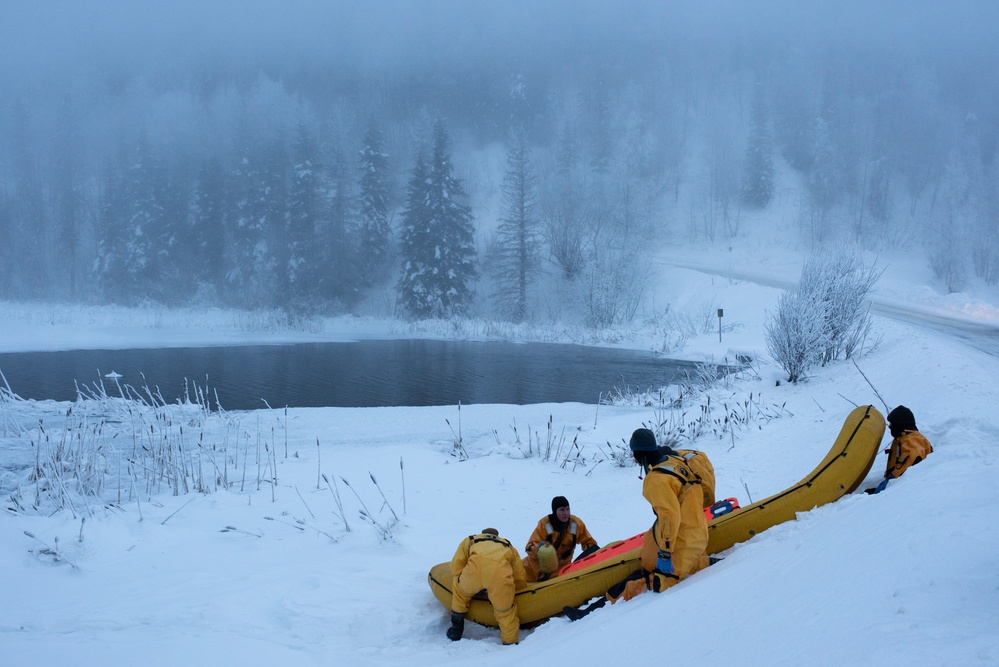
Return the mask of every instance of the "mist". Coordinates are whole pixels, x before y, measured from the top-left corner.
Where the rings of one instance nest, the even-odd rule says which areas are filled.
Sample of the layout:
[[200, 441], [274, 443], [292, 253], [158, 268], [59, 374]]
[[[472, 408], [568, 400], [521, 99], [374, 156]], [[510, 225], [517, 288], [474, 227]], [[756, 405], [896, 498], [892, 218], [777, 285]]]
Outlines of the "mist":
[[[642, 279], [620, 261], [679, 244], [715, 244], [780, 235], [808, 250], [849, 242], [867, 249], [910, 248], [929, 263], [944, 290], [959, 290], [970, 281], [999, 282], [999, 173], [995, 158], [999, 133], [999, 91], [994, 26], [999, 24], [999, 6], [992, 2], [662, 2], [232, 2], [8, 2], [0, 12], [0, 298], [275, 307], [310, 313], [353, 312], [401, 315], [397, 292], [405, 257], [406, 191], [420, 151], [430, 151], [436, 126], [446, 131], [448, 154], [470, 209], [477, 271], [466, 313], [533, 320], [572, 318], [603, 326], [635, 316], [630, 299]], [[533, 207], [521, 222], [534, 247], [532, 266], [514, 267], [502, 246], [515, 242], [501, 224], [512, 216], [506, 183], [512, 168], [522, 170]], [[511, 167], [508, 155], [521, 136], [527, 160]], [[364, 170], [379, 170], [375, 196], [360, 178]], [[386, 156], [375, 167], [358, 157], [365, 152]], [[503, 278], [525, 267], [520, 285]], [[510, 311], [511, 293], [523, 300]]]

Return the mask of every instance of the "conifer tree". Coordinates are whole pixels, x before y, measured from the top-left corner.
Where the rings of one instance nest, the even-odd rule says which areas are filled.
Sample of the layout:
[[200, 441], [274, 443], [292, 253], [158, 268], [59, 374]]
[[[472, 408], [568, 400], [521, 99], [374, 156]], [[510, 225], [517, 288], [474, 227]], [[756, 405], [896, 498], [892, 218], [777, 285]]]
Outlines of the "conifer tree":
[[359, 272], [365, 286], [369, 286], [386, 276], [390, 268], [391, 229], [389, 224], [388, 211], [387, 156], [384, 151], [381, 133], [375, 127], [371, 127], [365, 132], [363, 148], [360, 152], [359, 238], [360, 249], [359, 256]]
[[528, 288], [537, 275], [540, 263], [539, 243], [540, 225], [537, 215], [537, 182], [534, 173], [529, 149], [522, 133], [517, 133], [507, 153], [507, 166], [502, 188], [503, 216], [497, 229], [494, 245], [490, 254], [491, 270], [496, 279], [496, 291], [494, 295], [499, 312], [514, 322], [521, 322], [527, 317], [527, 302]]
[[231, 302], [240, 306], [273, 306], [276, 294], [276, 267], [275, 245], [284, 231], [286, 207], [285, 162], [283, 143], [277, 142], [267, 147], [261, 155], [258, 151], [245, 153], [235, 173], [236, 183], [236, 208], [227, 238], [232, 238], [231, 261], [227, 275], [227, 285]]
[[285, 300], [295, 309], [304, 308], [306, 303], [316, 296], [316, 285], [319, 269], [315, 248], [316, 226], [322, 212], [321, 171], [316, 144], [304, 123], [298, 122], [292, 148], [292, 165], [289, 188], [286, 234], [283, 244], [285, 259], [281, 268], [282, 288]]
[[889, 220], [891, 216], [894, 202], [892, 188], [891, 175], [887, 158], [880, 157], [872, 161], [868, 181], [868, 189], [865, 204], [873, 219], [879, 223], [883, 224]]
[[126, 222], [124, 178], [122, 172], [110, 161], [104, 165], [99, 191], [97, 223], [98, 246], [93, 268], [95, 277], [106, 298], [113, 302], [119, 299], [114, 288], [126, 280], [124, 261], [126, 240], [125, 235]]
[[828, 225], [829, 212], [834, 205], [836, 196], [834, 167], [835, 159], [835, 149], [829, 134], [829, 127], [825, 118], [821, 114], [815, 120], [815, 145], [813, 149], [814, 161], [806, 182], [813, 240], [822, 242], [830, 232]]
[[330, 160], [328, 204], [325, 223], [321, 226], [327, 255], [321, 278], [324, 293], [335, 310], [344, 310], [359, 298], [358, 247], [356, 228], [356, 199], [348, 169], [341, 154], [336, 151]]
[[197, 259], [194, 271], [196, 279], [202, 281], [203, 285], [217, 290], [224, 283], [225, 273], [225, 216], [228, 209], [228, 201], [226, 195], [226, 177], [221, 161], [214, 155], [201, 166], [196, 180], [192, 210], [193, 252]]
[[65, 296], [76, 297], [81, 287], [81, 278], [79, 245], [85, 210], [82, 144], [78, 122], [74, 117], [74, 108], [68, 95], [60, 107], [57, 122], [57, 152], [53, 160], [53, 187], [54, 245], [52, 252], [56, 268], [53, 278], [54, 286]]
[[146, 141], [142, 141], [135, 157], [125, 176], [125, 239], [123, 261], [125, 274], [122, 281], [114, 287], [128, 303], [133, 303], [144, 296], [149, 295], [163, 259], [159, 256], [159, 252], [166, 252], [166, 248], [160, 247], [164, 224], [163, 207], [158, 189], [165, 178], [163, 165]]
[[752, 100], [750, 132], [746, 151], [742, 193], [743, 203], [758, 209], [766, 208], [772, 200], [774, 193], [773, 145], [766, 106], [761, 82], [757, 82], [754, 88]]
[[167, 303], [184, 295], [194, 281], [184, 260], [190, 240], [188, 234], [188, 191], [177, 172], [171, 174], [162, 157], [143, 134], [132, 149], [122, 149], [116, 159], [107, 161], [99, 188], [98, 213], [96, 217], [98, 248], [92, 265], [95, 277], [106, 298], [113, 302], [134, 304], [144, 299]]
[[425, 166], [419, 158], [411, 176], [403, 222], [402, 241], [403, 267], [398, 289], [403, 307], [415, 318], [441, 318], [467, 313], [473, 298], [473, 283], [477, 276], [475, 264], [474, 230], [470, 208], [464, 201], [466, 197], [459, 179], [454, 176], [449, 150], [449, 139], [444, 125], [438, 121], [434, 131], [434, 145], [430, 164]]
[[8, 209], [10, 232], [10, 263], [4, 265], [4, 270], [10, 273], [10, 278], [19, 294], [34, 297], [45, 292], [47, 281], [44, 252], [45, 241], [49, 233], [50, 218], [41, 168], [29, 139], [29, 114], [20, 102], [15, 102], [12, 171], [5, 179], [2, 186], [8, 199]]
[[397, 289], [403, 309], [414, 316], [429, 316], [429, 308], [424, 305], [428, 300], [426, 296], [427, 287], [424, 283], [424, 274], [429, 272], [433, 256], [433, 240], [430, 235], [431, 230], [428, 223], [429, 214], [426, 209], [428, 186], [428, 168], [422, 147], [418, 152], [407, 186], [405, 207], [402, 216], [400, 235], [402, 262], [401, 276], [397, 285]]

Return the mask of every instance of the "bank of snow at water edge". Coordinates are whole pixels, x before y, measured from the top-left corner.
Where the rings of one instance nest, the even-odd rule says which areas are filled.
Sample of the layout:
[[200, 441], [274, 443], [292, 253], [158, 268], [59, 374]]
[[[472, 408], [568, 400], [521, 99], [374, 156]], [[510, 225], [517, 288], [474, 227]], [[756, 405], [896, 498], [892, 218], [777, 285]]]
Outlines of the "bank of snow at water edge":
[[[206, 438], [239, 440], [248, 452], [262, 439], [277, 454], [278, 485], [256, 484], [252, 461], [244, 483], [231, 470], [229, 491], [173, 496], [164, 487], [112, 508], [41, 515], [5, 510], [0, 518], [0, 627], [4, 665], [200, 664], [247, 665], [620, 664], [656, 659], [675, 664], [762, 665], [996, 664], [999, 660], [999, 537], [992, 518], [999, 443], [999, 361], [937, 334], [877, 317], [875, 326], [885, 339], [859, 366], [886, 402], [909, 405], [937, 452], [876, 497], [858, 493], [803, 515], [730, 550], [723, 561], [668, 591], [604, 609], [574, 624], [560, 617], [522, 634], [519, 646], [501, 647], [497, 631], [472, 625], [457, 644], [444, 638], [447, 614], [430, 593], [425, 577], [432, 564], [449, 559], [462, 536], [492, 525], [521, 548], [553, 495], [566, 495], [601, 544], [643, 531], [652, 520], [635, 467], [619, 468], [606, 458], [610, 447], [655, 418], [655, 407], [568, 404], [453, 406], [435, 408], [303, 409], [238, 413], [228, 422], [211, 419]], [[884, 407], [853, 363], [836, 363], [800, 385], [774, 384], [781, 372], [764, 363], [711, 392], [713, 411], [746, 409], [763, 415], [721, 438], [706, 436], [696, 443], [716, 464], [719, 496], [760, 499], [799, 480], [824, 456], [854, 402]], [[668, 269], [663, 284], [672, 292], [718, 303], [733, 326], [720, 346], [713, 334], [689, 342], [689, 353], [718, 358], [737, 350], [763, 352], [762, 315], [776, 303], [778, 291], [686, 270]], [[31, 501], [26, 469], [8, 470], [30, 453], [37, 431], [12, 439], [11, 424], [43, 424], [54, 435], [70, 405], [41, 402], [0, 407], [5, 501], [13, 483]], [[557, 437], [578, 442], [585, 462], [565, 465], [525, 455], [529, 431], [545, 439], [549, 418]], [[322, 475], [337, 481], [348, 531]], [[875, 485], [884, 469], [881, 455], [862, 488]], [[135, 340], [155, 341], [156, 329], [134, 329]], [[469, 459], [454, 455], [456, 432]], [[700, 406], [690, 402], [684, 419], [693, 418]], [[377, 526], [357, 515], [367, 509]]]

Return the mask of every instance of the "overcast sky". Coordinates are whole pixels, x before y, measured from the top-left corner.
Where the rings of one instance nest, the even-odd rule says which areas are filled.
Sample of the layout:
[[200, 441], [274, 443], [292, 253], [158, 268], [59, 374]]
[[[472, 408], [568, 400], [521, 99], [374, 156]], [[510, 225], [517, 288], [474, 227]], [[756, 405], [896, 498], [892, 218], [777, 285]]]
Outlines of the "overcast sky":
[[999, 24], [999, 3], [990, 0], [938, 2], [840, 0], [835, 2], [709, 0], [705, 2], [587, 2], [563, 0], [541, 2], [511, 1], [502, 2], [366, 0], [354, 2], [226, 0], [43, 2], [12, 0], [0, 7], [0, 53], [6, 85], [37, 84], [94, 70], [129, 77], [141, 74], [156, 79], [203, 67], [268, 66], [307, 61], [351, 67], [401, 68], [440, 64], [471, 66], [484, 60], [537, 61], [583, 58], [613, 59], [682, 39], [714, 48], [790, 43], [844, 51], [880, 49], [949, 60], [994, 59], [995, 26]]

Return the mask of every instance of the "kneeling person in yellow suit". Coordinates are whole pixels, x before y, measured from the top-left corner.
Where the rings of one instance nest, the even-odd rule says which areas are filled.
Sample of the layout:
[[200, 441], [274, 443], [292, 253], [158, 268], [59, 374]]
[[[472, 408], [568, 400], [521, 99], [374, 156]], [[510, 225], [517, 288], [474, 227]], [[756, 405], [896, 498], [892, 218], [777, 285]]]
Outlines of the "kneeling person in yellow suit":
[[526, 571], [528, 582], [543, 581], [557, 575], [559, 570], [572, 562], [575, 549], [578, 544], [583, 548], [582, 556], [597, 550], [599, 546], [581, 519], [570, 512], [569, 502], [565, 496], [556, 496], [551, 501], [552, 513], [540, 519], [525, 548], [527, 555], [522, 562]]
[[506, 539], [499, 537], [496, 528], [486, 528], [481, 533], [469, 536], [460, 543], [450, 564], [454, 580], [451, 609], [451, 626], [447, 631], [447, 637], [454, 641], [459, 640], [463, 633], [465, 615], [468, 611], [472, 597], [484, 588], [491, 604], [499, 627], [503, 644], [516, 644], [519, 640], [519, 620], [514, 598], [516, 590], [524, 589], [526, 582], [526, 575], [518, 552]]
[[901, 405], [888, 412], [887, 418], [889, 429], [893, 439], [890, 445], [885, 451], [888, 455], [887, 466], [883, 480], [877, 487], [865, 490], [869, 495], [878, 493], [886, 488], [890, 480], [899, 478], [909, 467], [918, 464], [934, 451], [929, 441], [918, 431], [913, 414], [909, 408]]

